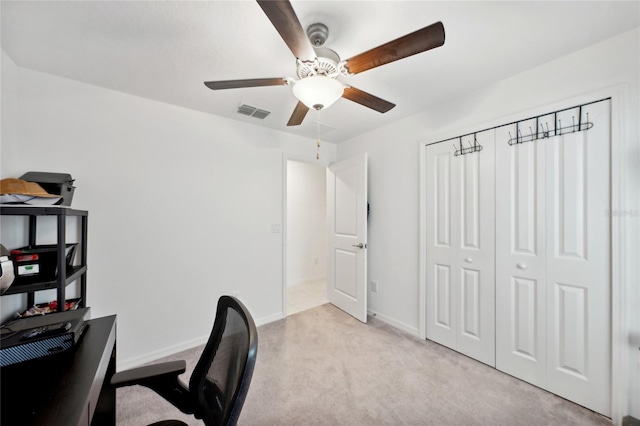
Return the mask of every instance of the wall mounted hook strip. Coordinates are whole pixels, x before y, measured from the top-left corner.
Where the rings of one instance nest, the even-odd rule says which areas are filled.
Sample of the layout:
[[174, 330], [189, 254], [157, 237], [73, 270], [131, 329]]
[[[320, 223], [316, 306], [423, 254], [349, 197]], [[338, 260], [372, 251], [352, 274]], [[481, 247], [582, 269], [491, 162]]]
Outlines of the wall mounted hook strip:
[[[468, 148], [462, 147], [462, 138], [468, 136], [474, 135], [474, 146], [476, 143], [476, 134], [516, 124], [516, 137], [514, 138], [509, 131], [509, 145], [512, 145], [547, 138], [551, 136], [551, 134], [548, 122], [542, 124], [539, 119], [554, 114], [554, 136], [560, 132], [566, 130], [570, 130], [568, 133], [579, 131], [585, 131], [591, 129], [594, 124], [589, 121], [589, 112], [586, 113], [586, 123], [582, 122], [582, 107], [612, 99], [609, 97], [605, 98], [590, 102], [527, 118], [487, 128], [471, 133], [426, 144], [426, 146], [433, 145], [457, 139], [459, 139], [459, 145], [460, 149], [453, 145], [456, 156], [470, 153]], [[557, 114], [574, 109], [579, 108], [577, 128], [572, 122], [572, 125], [565, 128], [558, 127]], [[519, 124], [536, 119], [536, 132], [535, 137], [530, 128], [530, 135], [523, 137], [519, 129]], [[482, 150], [482, 146], [478, 143], [472, 152], [476, 152]], [[540, 126], [540, 131], [537, 127]]]
[[[472, 145], [471, 141], [468, 141], [469, 146], [465, 148], [462, 144], [462, 135], [459, 139], [460, 149], [455, 149], [454, 155], [455, 156], [459, 156], [481, 151], [483, 147], [477, 141], [476, 135], [474, 133], [474, 141]], [[469, 134], [464, 136], [470, 136]], [[455, 148], [455, 144], [454, 147]]]
[[[579, 107], [578, 122], [578, 128], [582, 127], [581, 126], [582, 112], [582, 106]], [[588, 122], [588, 119], [587, 120]]]
[[547, 122], [546, 124], [546, 131], [543, 124], [539, 125], [542, 129], [542, 136], [538, 135], [538, 132], [534, 135], [531, 131], [529, 135], [523, 137], [520, 131], [514, 139], [509, 132], [509, 139], [508, 141], [509, 145], [514, 145], [546, 138], [553, 136], [559, 136], [580, 131], [585, 131], [590, 129], [593, 127], [593, 123], [589, 122], [587, 117], [587, 121], [583, 123], [579, 123], [577, 127], [574, 122], [568, 126], [562, 127], [561, 120], [557, 119], [557, 126], [554, 130], [552, 136]]

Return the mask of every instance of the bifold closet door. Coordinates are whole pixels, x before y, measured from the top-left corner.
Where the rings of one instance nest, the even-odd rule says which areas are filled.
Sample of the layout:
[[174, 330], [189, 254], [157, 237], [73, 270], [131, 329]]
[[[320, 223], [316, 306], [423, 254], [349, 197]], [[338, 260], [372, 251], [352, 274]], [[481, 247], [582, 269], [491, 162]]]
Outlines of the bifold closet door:
[[454, 157], [454, 149], [449, 142], [428, 146], [426, 150], [427, 195], [426, 234], [427, 338], [495, 367], [494, 240], [494, 170], [493, 131], [477, 135], [478, 142], [484, 147], [482, 151]]
[[[594, 125], [590, 130], [562, 135], [511, 146], [506, 143], [509, 139], [508, 128], [498, 129], [496, 133], [496, 160], [499, 165], [496, 174], [496, 312], [496, 367], [604, 415], [610, 415], [611, 340], [610, 331], [610, 246], [610, 121], [609, 100], [584, 107], [582, 120], [586, 120], [586, 111]], [[559, 123], [578, 123], [578, 108], [557, 117]]]

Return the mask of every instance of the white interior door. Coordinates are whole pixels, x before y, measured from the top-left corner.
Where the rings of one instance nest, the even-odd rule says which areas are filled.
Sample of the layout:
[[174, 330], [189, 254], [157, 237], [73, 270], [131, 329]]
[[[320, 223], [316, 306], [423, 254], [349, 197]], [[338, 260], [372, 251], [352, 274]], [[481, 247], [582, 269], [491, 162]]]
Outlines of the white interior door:
[[442, 344], [490, 365], [495, 366], [494, 241], [494, 148], [493, 132], [477, 134], [477, 140], [483, 147], [482, 151], [456, 157], [450, 144], [437, 144], [426, 148], [427, 192], [426, 238], [427, 242], [426, 266], [427, 310], [427, 338]]
[[363, 322], [367, 323], [367, 154], [330, 165], [327, 174], [327, 202], [329, 237], [328, 272], [329, 302]]
[[[610, 137], [609, 102], [599, 102], [586, 108], [595, 127], [587, 131], [572, 133], [515, 146], [497, 144], [497, 161], [501, 166], [496, 177], [497, 205], [497, 245], [497, 368], [605, 415], [610, 415], [611, 340], [610, 329], [610, 219], [607, 213], [610, 208]], [[568, 111], [558, 122], [571, 123], [577, 111]], [[508, 141], [507, 129], [502, 129], [501, 140]]]

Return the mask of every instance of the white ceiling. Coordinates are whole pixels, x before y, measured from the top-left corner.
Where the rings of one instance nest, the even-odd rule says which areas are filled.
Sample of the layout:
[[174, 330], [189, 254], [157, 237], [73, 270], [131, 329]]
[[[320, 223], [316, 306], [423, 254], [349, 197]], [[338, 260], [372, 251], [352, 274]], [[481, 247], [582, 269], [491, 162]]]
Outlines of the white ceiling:
[[[285, 127], [297, 102], [288, 86], [266, 87], [212, 91], [203, 86], [203, 81], [295, 76], [295, 58], [255, 1], [28, 1], [1, 1], [1, 47], [19, 66], [33, 69], [148, 98], [242, 121], [312, 137], [316, 134], [315, 111], [310, 111], [302, 126]], [[291, 1], [303, 28], [320, 21], [329, 27], [330, 34], [326, 45], [345, 59], [441, 20], [446, 30], [445, 46], [341, 80], [350, 85], [397, 104], [390, 112], [382, 114], [343, 99], [320, 113], [324, 141], [340, 142], [446, 101], [636, 27], [640, 26], [640, 2], [551, 1], [473, 2], [447, 1]], [[234, 110], [241, 102], [273, 112], [263, 121], [237, 114]]]

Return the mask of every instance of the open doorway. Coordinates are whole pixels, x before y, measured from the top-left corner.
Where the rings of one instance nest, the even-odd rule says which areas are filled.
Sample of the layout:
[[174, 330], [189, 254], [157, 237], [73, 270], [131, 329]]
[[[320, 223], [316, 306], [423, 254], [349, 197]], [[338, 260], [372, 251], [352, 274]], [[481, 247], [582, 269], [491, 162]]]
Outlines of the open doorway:
[[286, 315], [291, 315], [327, 303], [327, 238], [326, 167], [320, 165], [287, 159], [286, 170], [286, 278]]

